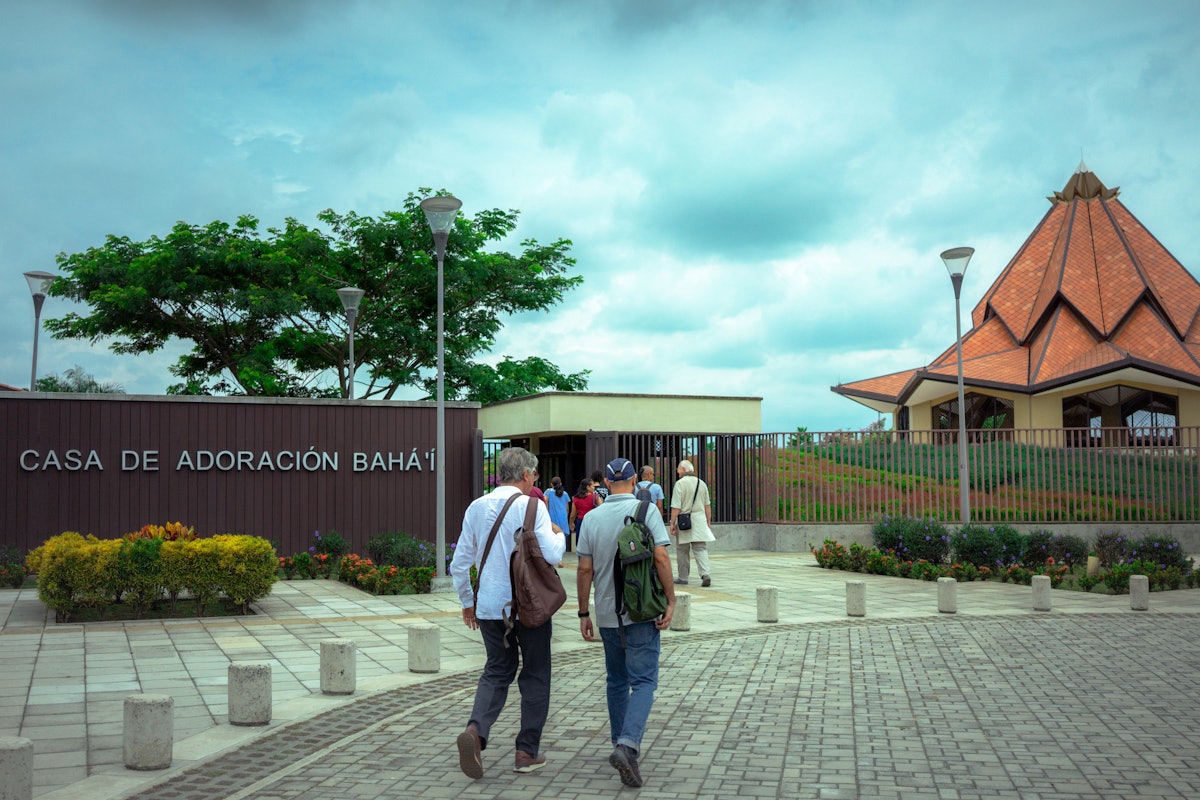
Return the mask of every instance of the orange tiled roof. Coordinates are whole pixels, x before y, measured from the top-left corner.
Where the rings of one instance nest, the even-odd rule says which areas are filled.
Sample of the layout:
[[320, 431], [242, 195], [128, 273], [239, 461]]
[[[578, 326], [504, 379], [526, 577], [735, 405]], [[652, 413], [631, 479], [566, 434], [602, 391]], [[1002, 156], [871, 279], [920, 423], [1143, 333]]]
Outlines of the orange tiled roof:
[[[964, 382], [1031, 393], [1129, 365], [1200, 385], [1200, 284], [1118, 199], [1119, 188], [1109, 189], [1082, 163], [1061, 192], [1053, 193], [1050, 209], [971, 312], [973, 328], [963, 336]], [[957, 351], [953, 343], [927, 367], [834, 386], [832, 390], [854, 399], [903, 404], [924, 379], [957, 381]]]

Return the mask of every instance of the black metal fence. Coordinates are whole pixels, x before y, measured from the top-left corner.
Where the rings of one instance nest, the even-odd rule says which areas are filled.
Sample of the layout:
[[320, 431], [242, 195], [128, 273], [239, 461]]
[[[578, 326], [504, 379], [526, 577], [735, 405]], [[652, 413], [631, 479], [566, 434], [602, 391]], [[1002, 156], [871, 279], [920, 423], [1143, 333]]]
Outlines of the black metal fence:
[[[753, 434], [588, 432], [585, 463], [598, 466], [619, 455], [655, 468], [656, 478], [670, 499], [679, 460], [689, 459], [710, 489], [716, 522], [829, 523], [870, 523], [884, 516], [919, 516], [957, 522], [960, 513], [957, 431], [850, 431]], [[1152, 430], [1123, 428], [971, 430], [967, 432], [968, 492], [972, 522], [1053, 522], [1200, 521], [1200, 427], [1172, 427]]]

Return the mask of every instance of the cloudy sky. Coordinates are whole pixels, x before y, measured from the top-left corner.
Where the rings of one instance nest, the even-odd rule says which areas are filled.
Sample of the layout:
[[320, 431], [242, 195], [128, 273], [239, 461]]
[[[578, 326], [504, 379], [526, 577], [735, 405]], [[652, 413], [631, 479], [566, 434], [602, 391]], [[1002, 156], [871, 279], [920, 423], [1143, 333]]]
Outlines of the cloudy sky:
[[[877, 419], [875, 412], [829, 392], [832, 385], [926, 364], [954, 341], [954, 295], [938, 254], [952, 245], [976, 247], [963, 290], [964, 309], [979, 300], [1083, 159], [1193, 274], [1200, 270], [1200, 197], [1200, 19], [1193, 2], [745, 2], [730, 0], [284, 2], [245, 0], [112, 0], [87, 2], [4, 0], [0, 37], [0, 257], [9, 290], [0, 294], [0, 382], [27, 386], [33, 331], [32, 305], [21, 272], [55, 268], [55, 255], [98, 245], [111, 233], [143, 240], [183, 220], [197, 225], [253, 213], [268, 227], [290, 216], [311, 225], [324, 207], [373, 215], [394, 208], [420, 186], [444, 187], [463, 199], [465, 213], [493, 207], [520, 209], [519, 239], [569, 237], [585, 284], [555, 310], [510, 319], [491, 358], [543, 355], [570, 372], [590, 367], [593, 391], [761, 396], [767, 431], [857, 429]], [[40, 337], [39, 374], [78, 366], [133, 393], [162, 393], [177, 350], [152, 359], [116, 356], [100, 345]], [[49, 300], [44, 316], [64, 314], [63, 300]]]

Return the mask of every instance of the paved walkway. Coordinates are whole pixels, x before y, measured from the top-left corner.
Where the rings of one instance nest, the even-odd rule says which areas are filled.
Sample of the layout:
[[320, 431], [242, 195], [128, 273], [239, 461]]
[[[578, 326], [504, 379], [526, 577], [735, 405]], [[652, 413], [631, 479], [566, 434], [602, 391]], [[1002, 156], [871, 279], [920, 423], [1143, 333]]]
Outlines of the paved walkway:
[[[692, 587], [691, 631], [665, 633], [659, 692], [643, 746], [644, 789], [625, 789], [610, 766], [601, 646], [580, 640], [571, 602], [556, 619], [554, 697], [542, 745], [550, 764], [537, 774], [515, 775], [511, 771], [518, 704], [515, 689], [484, 754], [486, 777], [477, 783], [459, 773], [453, 739], [465, 724], [483, 655], [478, 635], [462, 625], [453, 594], [374, 598], [330, 581], [282, 582], [249, 618], [54, 625], [32, 591], [0, 590], [0, 734], [35, 740], [35, 796], [49, 800], [136, 798], [299, 800], [402, 798], [593, 798], [637, 791], [644, 798], [1194, 798], [1200, 792], [1200, 590], [1153, 593], [1149, 612], [1131, 612], [1128, 598], [1053, 591], [1053, 612], [1032, 612], [1032, 589], [999, 583], [958, 585], [958, 614], [938, 614], [936, 584], [821, 570], [808, 554], [713, 553], [713, 588]], [[124, 697], [137, 692], [170, 693], [175, 703], [175, 758], [170, 770], [141, 774], [122, 767], [121, 729]], [[275, 715], [264, 728], [231, 727], [226, 720], [226, 671], [235, 660], [271, 662]], [[319, 693], [319, 641], [350, 638], [358, 643], [358, 692], [347, 699]], [[433, 676], [407, 673], [406, 625], [428, 622], [442, 626], [442, 673]], [[756, 586], [778, 586], [780, 622], [757, 623]], [[846, 617], [844, 583], [855, 578], [867, 582], [867, 617]], [[573, 600], [573, 561], [563, 572]]]

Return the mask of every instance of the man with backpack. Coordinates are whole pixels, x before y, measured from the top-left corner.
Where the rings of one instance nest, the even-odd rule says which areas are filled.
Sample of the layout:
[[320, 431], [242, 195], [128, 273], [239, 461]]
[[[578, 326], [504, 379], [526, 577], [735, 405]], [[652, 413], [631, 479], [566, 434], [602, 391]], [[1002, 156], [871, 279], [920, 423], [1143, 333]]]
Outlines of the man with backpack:
[[649, 500], [654, 503], [660, 515], [662, 515], [665, 495], [661, 486], [654, 482], [655, 473], [653, 466], [646, 465], [641, 468], [639, 475], [640, 479], [635, 487], [635, 497], [639, 500]]
[[[607, 501], [589, 513], [582, 524], [578, 546], [577, 592], [581, 633], [586, 642], [596, 641], [595, 631], [598, 627], [605, 651], [607, 672], [607, 699], [613, 750], [608, 762], [619, 771], [622, 784], [635, 787], [644, 785], [639, 764], [641, 742], [657, 688], [661, 631], [668, 628], [676, 605], [668, 550], [669, 540], [661, 515], [654, 512], [650, 501], [638, 501], [633, 494], [637, 471], [629, 460], [618, 457], [607, 465], [604, 478], [611, 493]], [[640, 618], [648, 612], [632, 607], [639, 603], [657, 603], [662, 610], [658, 617]], [[642, 550], [646, 553], [623, 567], [619, 541], [625, 550]], [[622, 573], [624, 591], [618, 591], [617, 573]], [[588, 603], [594, 588], [594, 603]]]

